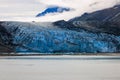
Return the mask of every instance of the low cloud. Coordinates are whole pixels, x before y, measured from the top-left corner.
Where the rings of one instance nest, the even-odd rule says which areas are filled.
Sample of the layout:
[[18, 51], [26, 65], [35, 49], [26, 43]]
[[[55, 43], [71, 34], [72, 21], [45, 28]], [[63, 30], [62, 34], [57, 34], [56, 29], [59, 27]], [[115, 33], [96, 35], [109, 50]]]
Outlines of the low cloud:
[[60, 20], [65, 19], [63, 20], [68, 20], [77, 16], [79, 16], [86, 12], [88, 12], [88, 13], [103, 9], [111, 7], [119, 3], [120, 1], [120, 0], [39, 0], [39, 2], [40, 2], [47, 5], [56, 5], [65, 7], [69, 7], [75, 9], [74, 11], [67, 12], [60, 14], [52, 16], [46, 16], [39, 19], [42, 19], [44, 21], [53, 21]]
[[[1, 16], [0, 20], [4, 20], [21, 21], [54, 21], [61, 20], [65, 19], [63, 20], [68, 20], [77, 16], [79, 16], [86, 12], [90, 13], [91, 12], [98, 10], [101, 10], [102, 9], [111, 7], [120, 2], [120, 0], [0, 0], [0, 18]], [[42, 11], [43, 11], [49, 6], [51, 5], [53, 5], [57, 6], [73, 8], [75, 10], [73, 11], [61, 13], [56, 14], [58, 15], [47, 15], [43, 17], [36, 18], [35, 16]]]

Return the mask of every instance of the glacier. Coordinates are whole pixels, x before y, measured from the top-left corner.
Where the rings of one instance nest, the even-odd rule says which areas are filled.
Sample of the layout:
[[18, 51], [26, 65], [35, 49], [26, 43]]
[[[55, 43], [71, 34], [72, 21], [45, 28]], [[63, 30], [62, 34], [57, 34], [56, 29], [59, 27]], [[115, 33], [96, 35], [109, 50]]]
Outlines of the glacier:
[[120, 5], [116, 5], [116, 6], [102, 10], [97, 11], [90, 13], [86, 13], [81, 16], [74, 18], [68, 21], [60, 20], [61, 21], [51, 22], [34, 22], [36, 21], [30, 22], [26, 22], [6, 21], [1, 21], [0, 24], [0, 51], [1, 53], [6, 52], [12, 52], [16, 53], [23, 52], [29, 52], [29, 54], [31, 54], [30, 52], [35, 52], [41, 54], [85, 54], [92, 53], [90, 54], [105, 53], [119, 53], [120, 51]]
[[[0, 24], [1, 26], [5, 26], [4, 27], [7, 32], [6, 34], [10, 34], [12, 36], [7, 35], [3, 35], [0, 31], [0, 38], [2, 37], [6, 37], [1, 40], [4, 40], [2, 41], [4, 45], [7, 45], [12, 47], [14, 52], [37, 52], [46, 54], [51, 53], [61, 53], [67, 54], [67, 52], [70, 54], [77, 53], [75, 54], [84, 53], [91, 53], [112, 52], [119, 52], [120, 50], [120, 36], [110, 35], [112, 34], [101, 33], [97, 34], [90, 32], [86, 31], [82, 29], [80, 31], [76, 31], [74, 30], [61, 28], [57, 26], [53, 26], [55, 25], [53, 23], [49, 23], [49, 24], [48, 26], [43, 26], [45, 24], [48, 24], [48, 23], [46, 23], [42, 24], [43, 23], [31, 22], [26, 22], [28, 23], [22, 22], [4, 22]], [[9, 37], [10, 37], [8, 40], [4, 39]], [[72, 53], [69, 53], [70, 52]]]

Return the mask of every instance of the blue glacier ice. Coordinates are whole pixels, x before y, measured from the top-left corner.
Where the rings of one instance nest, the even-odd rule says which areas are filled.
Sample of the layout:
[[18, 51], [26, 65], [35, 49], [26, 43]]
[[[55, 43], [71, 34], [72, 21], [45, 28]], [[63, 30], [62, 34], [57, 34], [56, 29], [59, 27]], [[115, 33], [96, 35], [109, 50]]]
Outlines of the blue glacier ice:
[[[64, 54], [78, 54], [83, 53], [81, 54], [94, 53], [120, 53], [120, 5], [116, 5], [116, 6], [102, 10], [97, 11], [90, 13], [86, 13], [81, 16], [74, 18], [68, 21], [60, 20], [61, 21], [51, 22], [18, 22], [12, 21], [14, 22], [8, 21], [1, 21], [0, 24], [0, 52], [37, 52], [40, 54], [55, 54], [59, 53]], [[48, 12], [56, 12], [58, 11], [58, 7], [54, 7], [52, 8], [48, 8], [42, 15], [46, 14]], [[61, 8], [59, 12], [68, 11], [70, 10], [65, 8]]]
[[[12, 34], [13, 41], [12, 44], [15, 48], [15, 52], [38, 52], [46, 54], [51, 53], [58, 53], [58, 52], [62, 53], [67, 54], [67, 52], [84, 53], [93, 53], [108, 52], [112, 53], [113, 52], [119, 52], [120, 48], [120, 36], [110, 35], [112, 34], [101, 33], [97, 34], [83, 30], [80, 31], [80, 32], [72, 30], [64, 29], [57, 27], [59, 26], [54, 26], [53, 23], [33, 23], [14, 22], [5, 22], [1, 24], [3, 27], [4, 25], [8, 32]], [[49, 24], [47, 27], [46, 24]], [[68, 53], [71, 54], [73, 53]]]

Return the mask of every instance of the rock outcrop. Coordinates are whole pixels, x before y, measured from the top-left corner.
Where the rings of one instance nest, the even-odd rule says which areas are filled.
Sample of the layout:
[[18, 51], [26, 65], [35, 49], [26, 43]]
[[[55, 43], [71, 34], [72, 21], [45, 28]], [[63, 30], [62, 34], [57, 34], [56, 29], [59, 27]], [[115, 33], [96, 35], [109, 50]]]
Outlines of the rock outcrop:
[[74, 18], [68, 21], [71, 23], [75, 26], [78, 27], [82, 28], [89, 31], [96, 32], [102, 32], [111, 34], [116, 35], [118, 35], [119, 37], [120, 33], [120, 5], [116, 5], [116, 6], [106, 9], [98, 11], [91, 13], [86, 13], [79, 17]]

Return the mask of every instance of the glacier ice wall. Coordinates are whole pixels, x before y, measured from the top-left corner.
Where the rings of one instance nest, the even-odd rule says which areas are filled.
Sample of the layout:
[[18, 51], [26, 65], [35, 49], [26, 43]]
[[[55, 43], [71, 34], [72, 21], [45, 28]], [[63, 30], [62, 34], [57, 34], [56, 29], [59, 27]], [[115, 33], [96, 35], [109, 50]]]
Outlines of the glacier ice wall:
[[[12, 35], [12, 41], [7, 45], [11, 44], [10, 46], [14, 47], [16, 49], [13, 51], [18, 52], [38, 52], [46, 54], [50, 53], [59, 53], [57, 52], [68, 54], [64, 52], [68, 52], [83, 53], [93, 53], [110, 52], [108, 53], [116, 52], [120, 52], [120, 36], [116, 36], [111, 34], [101, 33], [94, 33], [83, 30], [77, 31], [68, 29], [64, 29], [57, 26], [55, 26], [51, 23], [50, 22], [48, 26], [46, 26], [47, 23], [42, 24], [35, 22], [28, 23], [20, 22], [4, 22], [0, 24]], [[46, 25], [44, 26], [43, 26], [44, 24]], [[73, 53], [68, 53], [71, 54]], [[7, 41], [9, 41], [8, 39]]]

